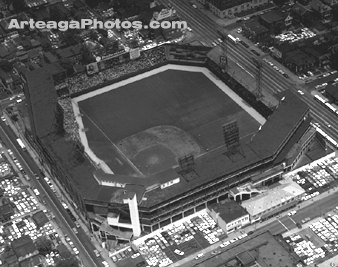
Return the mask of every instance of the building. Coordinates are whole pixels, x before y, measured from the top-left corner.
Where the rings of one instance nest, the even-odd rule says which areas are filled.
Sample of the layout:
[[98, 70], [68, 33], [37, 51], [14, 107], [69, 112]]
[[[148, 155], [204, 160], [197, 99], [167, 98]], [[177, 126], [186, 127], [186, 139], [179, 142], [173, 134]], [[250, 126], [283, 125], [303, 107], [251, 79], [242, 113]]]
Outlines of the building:
[[[196, 159], [194, 171], [196, 175], [193, 180], [188, 179], [176, 168], [167, 169], [160, 175], [149, 175], [145, 179], [128, 175], [106, 173], [100, 169], [95, 169], [88, 161], [71, 169], [65, 159], [69, 159], [68, 154], [74, 153], [74, 149], [66, 142], [60, 139], [56, 140], [45, 136], [39, 146], [34, 145], [39, 150], [42, 163], [65, 188], [73, 199], [75, 208], [84, 214], [88, 220], [94, 234], [99, 236], [104, 243], [113, 240], [123, 240], [127, 243], [132, 236], [138, 236], [143, 233], [149, 233], [204, 209], [212, 204], [221, 202], [229, 198], [229, 191], [233, 188], [251, 181], [262, 173], [279, 165], [283, 172], [293, 168], [292, 162], [287, 160], [292, 149], [308, 132], [310, 125], [309, 108], [302, 100], [290, 92], [286, 91], [280, 96], [282, 100], [277, 108], [269, 117], [254, 137], [247, 143], [241, 143], [241, 148], [246, 157], [239, 157], [234, 161], [224, 155], [222, 150], [215, 150]], [[198, 64], [219, 76], [223, 74], [218, 73], [213, 63], [203, 58]], [[26, 86], [28, 90], [35, 91], [36, 87]], [[81, 96], [84, 92], [79, 92], [71, 97]], [[39, 117], [32, 116], [34, 125]], [[162, 66], [172, 61], [167, 60]], [[31, 101], [28, 93], [27, 101]], [[298, 153], [298, 149], [291, 152]], [[52, 145], [57, 148], [52, 150]], [[185, 63], [182, 59], [180, 64]], [[47, 100], [51, 97], [47, 95]]]
[[10, 203], [2, 205], [0, 207], [0, 220], [3, 224], [4, 223], [10, 220], [11, 218], [11, 216], [13, 216], [15, 212], [14, 211]]
[[335, 84], [329, 84], [325, 89], [326, 95], [333, 100], [333, 102], [337, 104], [338, 106], [338, 83], [333, 83]]
[[312, 0], [310, 3], [311, 8], [319, 15], [323, 23], [327, 23], [331, 21], [332, 17], [332, 8], [328, 5], [327, 5], [320, 0]]
[[38, 254], [39, 253], [34, 244], [32, 240], [29, 236], [23, 236], [19, 238], [12, 241], [11, 246], [15, 254], [19, 261], [22, 261]]
[[308, 46], [304, 48], [304, 52], [315, 59], [315, 65], [321, 67], [329, 64], [330, 62], [330, 57], [331, 55], [327, 47], [319, 46]]
[[[229, 197], [229, 189], [233, 188], [240, 184], [251, 181], [254, 177], [271, 168], [270, 163], [281, 166], [283, 171], [292, 169], [293, 162], [288, 161], [286, 165], [285, 160], [293, 146], [308, 132], [310, 119], [308, 115], [309, 108], [303, 102], [287, 93], [286, 100], [281, 102], [278, 108], [255, 136], [250, 144], [242, 146], [246, 157], [234, 163], [221, 157], [217, 152], [209, 158], [197, 163], [196, 170], [202, 178], [205, 185], [190, 195], [185, 195], [192, 189], [185, 179], [176, 174], [172, 180], [167, 179], [163, 180], [156, 176], [148, 179], [137, 180], [138, 186], [135, 185], [136, 180], [131, 177], [111, 175], [98, 170], [94, 174], [96, 181], [101, 185], [117, 187], [122, 192], [135, 191], [138, 197], [142, 196], [141, 200], [142, 204], [132, 207], [139, 211], [142, 231], [150, 232], [207, 207], [207, 205], [221, 202]], [[91, 201], [87, 201], [87, 207], [91, 206], [89, 214], [95, 218], [95, 213], [104, 211]], [[213, 173], [219, 171], [223, 173], [216, 178]], [[208, 166], [208, 162], [214, 162], [212, 170]], [[110, 214], [106, 209], [103, 214], [109, 218]], [[194, 180], [195, 187], [203, 181]], [[218, 166], [224, 166], [217, 171]], [[256, 151], [252, 155], [249, 151]], [[124, 193], [119, 193], [120, 198]], [[293, 152], [302, 153], [298, 150]], [[287, 150], [283, 149], [287, 146]], [[122, 202], [116, 199], [117, 202]]]
[[242, 206], [247, 210], [250, 215], [251, 222], [262, 221], [270, 218], [277, 214], [282, 212], [298, 204], [306, 191], [297, 184], [298, 183], [292, 182], [288, 182], [290, 183], [281, 184], [263, 193], [256, 196], [251, 199], [242, 202]]
[[244, 11], [250, 10], [257, 7], [267, 4], [270, 1], [266, 0], [208, 0], [208, 4], [211, 11], [213, 13], [219, 17], [222, 18], [229, 17], [233, 17], [234, 15]]
[[268, 29], [273, 34], [279, 34], [279, 33], [292, 25], [292, 17], [287, 13], [283, 13], [279, 11], [273, 10], [268, 12], [267, 12], [259, 16], [259, 22]]
[[313, 68], [316, 64], [316, 59], [312, 56], [306, 53], [299, 49], [297, 49], [286, 53], [285, 59], [283, 60], [286, 67], [288, 68], [295, 73], [300, 73], [305, 72]]
[[270, 34], [269, 29], [268, 29], [262, 25], [255, 19], [252, 19], [245, 22], [242, 27], [243, 31], [243, 34], [249, 39], [256, 43], [256, 42], [260, 42], [265, 41], [263, 42], [268, 42]]
[[308, 25], [313, 19], [313, 10], [307, 6], [305, 6], [298, 2], [296, 2], [292, 7], [290, 13], [294, 20], [295, 21], [299, 23], [304, 23], [302, 24]]
[[28, 106], [28, 114], [30, 119], [31, 125], [30, 131], [35, 135], [33, 136], [42, 137], [48, 134], [55, 129], [56, 123], [56, 108], [57, 98], [52, 77], [51, 74], [40, 68], [32, 71], [25, 71], [24, 78], [26, 82], [24, 88], [24, 93], [27, 100]]
[[213, 204], [207, 207], [207, 210], [209, 214], [217, 223], [224, 231], [224, 232], [228, 234], [239, 229], [240, 229], [250, 223], [250, 218], [248, 213], [241, 205], [236, 202], [232, 200], [227, 200], [222, 203], [217, 204]]

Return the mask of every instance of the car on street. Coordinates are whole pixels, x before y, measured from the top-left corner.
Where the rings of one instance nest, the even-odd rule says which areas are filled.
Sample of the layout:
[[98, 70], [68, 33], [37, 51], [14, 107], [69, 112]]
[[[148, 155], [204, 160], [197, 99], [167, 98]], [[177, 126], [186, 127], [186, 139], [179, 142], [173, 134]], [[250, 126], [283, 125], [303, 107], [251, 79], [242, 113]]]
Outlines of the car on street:
[[296, 212], [297, 211], [293, 210], [289, 212], [288, 215], [288, 216], [292, 216], [296, 214]]
[[204, 255], [203, 253], [199, 253], [195, 258], [195, 260], [202, 258]]
[[175, 249], [174, 252], [175, 253], [178, 255], [183, 256], [184, 254], [184, 252], [178, 249]]
[[100, 257], [100, 255], [99, 251], [95, 249], [94, 252], [96, 257]]

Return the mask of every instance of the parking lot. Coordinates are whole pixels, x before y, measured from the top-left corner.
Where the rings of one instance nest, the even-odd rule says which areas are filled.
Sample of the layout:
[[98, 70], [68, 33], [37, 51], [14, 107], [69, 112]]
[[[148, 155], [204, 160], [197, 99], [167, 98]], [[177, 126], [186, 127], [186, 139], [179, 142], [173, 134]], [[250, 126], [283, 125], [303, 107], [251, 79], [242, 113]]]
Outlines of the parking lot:
[[199, 212], [158, 230], [133, 242], [137, 251], [129, 250], [128, 260], [123, 252], [124, 256], [122, 256], [118, 253], [112, 256], [114, 262], [120, 261], [121, 266], [147, 266], [155, 266], [162, 267], [167, 266], [187, 256], [197, 252], [206, 247], [217, 242], [227, 236], [222, 229], [218, 227], [215, 221], [208, 215], [206, 211], [201, 211]]
[[[53, 249], [47, 253], [41, 258], [44, 263], [49, 266], [54, 266], [57, 260], [60, 259], [60, 254], [57, 249], [61, 244], [65, 244], [69, 251], [75, 255], [79, 254], [78, 249], [71, 245], [72, 242], [69, 238], [65, 240], [62, 237], [63, 235], [53, 221], [54, 216], [40, 202], [40, 194], [39, 190], [28, 184], [27, 179], [19, 178], [14, 171], [24, 172], [21, 163], [15, 157], [12, 151], [8, 149], [8, 154], [15, 165], [14, 170], [3, 152], [0, 156], [0, 189], [2, 201], [2, 206], [7, 205], [1, 218], [2, 222], [0, 226], [0, 256], [3, 256], [5, 246], [10, 246], [13, 241], [26, 236], [30, 237], [34, 243], [38, 242], [42, 239], [52, 243]], [[26, 177], [26, 173], [22, 173]]]
[[282, 43], [285, 42], [293, 43], [301, 40], [306, 39], [312, 38], [316, 36], [316, 34], [307, 28], [303, 28], [296, 31], [288, 31], [279, 35], [275, 36], [275, 39]]
[[322, 262], [324, 258], [328, 259], [338, 254], [338, 214], [336, 213], [337, 209], [336, 211], [328, 213], [324, 217], [309, 225], [309, 227], [298, 232], [290, 236], [285, 238], [285, 241], [292, 247], [294, 251], [304, 262], [308, 266], [317, 263]]
[[303, 200], [306, 200], [318, 195], [324, 191], [329, 188], [329, 187], [338, 177], [337, 172], [338, 174], [338, 159], [334, 157], [330, 157], [332, 158], [327, 158], [316, 163], [312, 163], [307, 166], [303, 168], [298, 172], [291, 175], [290, 178], [299, 184], [303, 188], [306, 190], [306, 194], [303, 196]]

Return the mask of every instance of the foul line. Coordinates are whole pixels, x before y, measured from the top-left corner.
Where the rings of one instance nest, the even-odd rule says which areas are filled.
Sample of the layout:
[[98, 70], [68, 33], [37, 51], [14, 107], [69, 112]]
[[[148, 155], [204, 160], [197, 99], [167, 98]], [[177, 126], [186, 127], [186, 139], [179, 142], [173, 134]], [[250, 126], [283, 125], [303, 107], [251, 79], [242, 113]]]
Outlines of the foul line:
[[144, 175], [131, 161], [115, 144], [105, 133], [88, 115], [82, 110], [81, 111], [79, 106], [79, 108], [80, 114], [84, 114], [90, 121], [102, 134], [111, 144], [124, 159], [126, 161], [130, 164], [130, 165], [138, 174], [142, 176]]

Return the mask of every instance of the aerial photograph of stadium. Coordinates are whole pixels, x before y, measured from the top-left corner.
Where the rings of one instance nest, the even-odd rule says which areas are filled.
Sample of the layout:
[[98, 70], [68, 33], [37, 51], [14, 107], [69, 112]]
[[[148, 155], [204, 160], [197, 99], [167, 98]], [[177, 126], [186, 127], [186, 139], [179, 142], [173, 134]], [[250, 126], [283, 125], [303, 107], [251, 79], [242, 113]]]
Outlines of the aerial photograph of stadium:
[[338, 265], [338, 2], [332, 0], [24, 0], [0, 0], [0, 117], [0, 267], [271, 267], [333, 267]]

